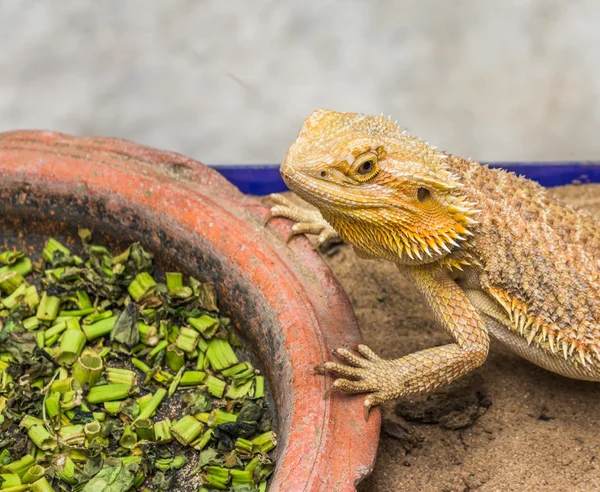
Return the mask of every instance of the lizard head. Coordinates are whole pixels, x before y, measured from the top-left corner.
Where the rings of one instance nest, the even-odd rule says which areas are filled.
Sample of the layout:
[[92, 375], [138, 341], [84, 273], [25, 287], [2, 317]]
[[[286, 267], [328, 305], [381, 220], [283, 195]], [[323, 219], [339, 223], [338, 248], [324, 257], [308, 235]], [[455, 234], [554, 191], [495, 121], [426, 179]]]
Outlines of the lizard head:
[[447, 156], [424, 142], [401, 131], [397, 124], [382, 116], [368, 116], [360, 114], [317, 110], [306, 119], [295, 141], [289, 149], [281, 168], [281, 175], [292, 191], [319, 209], [324, 217], [337, 231], [343, 239], [353, 245], [360, 255], [405, 263], [426, 263], [442, 258], [461, 245], [471, 233], [470, 229], [474, 223], [474, 205], [461, 196], [459, 178], [448, 169], [445, 161]]

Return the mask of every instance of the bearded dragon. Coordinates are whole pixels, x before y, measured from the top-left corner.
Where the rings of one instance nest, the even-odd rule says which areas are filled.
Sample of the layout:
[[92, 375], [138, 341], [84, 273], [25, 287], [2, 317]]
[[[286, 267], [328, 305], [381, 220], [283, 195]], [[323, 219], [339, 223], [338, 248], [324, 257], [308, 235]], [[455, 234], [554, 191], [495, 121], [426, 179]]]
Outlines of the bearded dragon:
[[331, 389], [354, 393], [367, 393], [364, 402], [366, 419], [371, 407], [399, 397], [427, 392], [453, 381], [485, 362], [491, 335], [534, 364], [569, 378], [600, 381], [600, 224], [587, 213], [554, 198], [539, 184], [508, 172], [439, 151], [419, 138], [411, 136], [386, 117], [318, 110], [306, 119], [295, 141], [289, 149], [279, 171], [288, 187], [317, 210], [309, 210], [295, 205], [282, 195], [272, 195], [271, 217], [285, 217], [296, 221], [291, 234], [318, 234], [320, 243], [338, 235], [362, 258], [392, 261], [426, 299], [438, 323], [453, 337], [454, 343], [419, 351], [394, 360], [382, 359], [366, 346], [358, 345], [357, 353], [342, 347], [333, 352], [341, 362], [327, 361], [318, 369], [337, 376]]

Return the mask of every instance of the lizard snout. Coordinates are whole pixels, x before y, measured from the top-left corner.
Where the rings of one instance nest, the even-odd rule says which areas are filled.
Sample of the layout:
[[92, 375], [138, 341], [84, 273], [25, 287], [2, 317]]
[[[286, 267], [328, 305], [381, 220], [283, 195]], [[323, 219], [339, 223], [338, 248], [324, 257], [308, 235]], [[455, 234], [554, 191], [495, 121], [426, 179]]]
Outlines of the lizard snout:
[[289, 188], [290, 186], [292, 181], [292, 177], [294, 173], [293, 167], [292, 166], [288, 159], [286, 158], [283, 162], [280, 167], [280, 173], [285, 183]]

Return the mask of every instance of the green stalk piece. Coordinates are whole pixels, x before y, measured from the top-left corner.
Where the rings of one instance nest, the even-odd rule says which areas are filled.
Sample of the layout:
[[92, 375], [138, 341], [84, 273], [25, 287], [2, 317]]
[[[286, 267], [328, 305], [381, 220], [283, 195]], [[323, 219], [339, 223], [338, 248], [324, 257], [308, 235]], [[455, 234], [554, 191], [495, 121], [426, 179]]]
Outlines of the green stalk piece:
[[77, 305], [80, 310], [86, 310], [94, 307], [91, 301], [87, 292], [82, 290], [78, 290], [79, 291], [76, 291], [77, 302], [76, 300]]
[[138, 321], [138, 328], [140, 335], [140, 341], [144, 344], [150, 346], [156, 346], [159, 342], [158, 331], [155, 325], [149, 325], [141, 321]]
[[60, 298], [53, 296], [49, 296], [43, 291], [36, 315], [40, 321], [51, 321], [55, 320], [58, 315], [61, 303]]
[[44, 451], [50, 451], [55, 449], [57, 445], [57, 441], [55, 437], [50, 434], [46, 428], [42, 425], [37, 424], [29, 427], [27, 431], [28, 436], [36, 446], [40, 449]]
[[35, 459], [31, 454], [26, 454], [21, 458], [12, 462], [5, 466], [6, 470], [17, 475], [22, 478], [29, 468], [35, 464]]
[[172, 435], [181, 445], [187, 446], [203, 431], [203, 425], [191, 415], [186, 415], [172, 425], [171, 430]]
[[253, 396], [256, 399], [263, 398], [264, 396], [264, 377], [262, 376], [256, 376], [255, 379], [254, 393]]
[[57, 315], [61, 318], [80, 317], [84, 317], [94, 313], [95, 309], [92, 307], [89, 308], [76, 310], [63, 311], [59, 311], [59, 315]]
[[48, 340], [58, 336], [59, 335], [64, 331], [65, 331], [67, 327], [66, 322], [62, 321], [63, 322], [58, 322], [53, 325], [49, 328], [45, 330], [45, 336], [46, 340]]
[[0, 263], [7, 265], [12, 265], [25, 257], [25, 251], [13, 251], [7, 250], [0, 253]]
[[26, 283], [25, 278], [19, 273], [15, 271], [7, 271], [0, 274], [0, 290], [4, 293], [9, 295], [13, 293], [17, 288]]
[[98, 338], [109, 335], [119, 316], [111, 316], [106, 318], [98, 320], [91, 324], [84, 324], [82, 329], [86, 336], [88, 341], [92, 341]]
[[126, 426], [123, 431], [122, 435], [119, 441], [121, 446], [127, 449], [131, 449], [137, 442], [137, 436], [135, 432], [131, 426]]
[[167, 365], [171, 371], [178, 372], [185, 364], [185, 353], [180, 348], [175, 345], [171, 344], [166, 347], [166, 359]]
[[166, 443], [171, 442], [173, 438], [170, 430], [171, 428], [171, 422], [169, 419], [165, 419], [154, 424], [154, 428], [155, 440], [160, 443]]
[[1, 301], [3, 306], [9, 309], [21, 304], [23, 299], [32, 311], [36, 308], [40, 302], [36, 287], [32, 285], [28, 285], [27, 283], [23, 283], [11, 294], [3, 299]]
[[21, 481], [22, 484], [31, 484], [35, 482], [45, 476], [46, 469], [40, 465], [36, 464], [29, 468], [22, 478]]
[[93, 387], [96, 383], [99, 377], [103, 374], [104, 366], [102, 358], [97, 354], [93, 352], [84, 352], [78, 359], [73, 366], [73, 376], [80, 384], [82, 386], [86, 384], [90, 387]]
[[185, 327], [181, 327], [176, 340], [175, 345], [183, 351], [187, 353], [192, 353], [196, 348], [200, 336], [198, 332], [191, 328]]
[[137, 376], [135, 372], [128, 369], [112, 367], [108, 367], [105, 371], [105, 377], [110, 383], [127, 385], [131, 387], [137, 384]]
[[140, 419], [138, 418], [135, 422], [131, 427], [136, 432], [138, 439], [143, 440], [150, 441], [154, 441], [155, 439], [154, 425], [151, 420], [146, 418]]
[[207, 373], [200, 371], [187, 371], [183, 373], [183, 374], [179, 383], [181, 387], [182, 386], [195, 386], [199, 385], [203, 383], [207, 377]]
[[103, 403], [103, 405], [107, 413], [114, 416], [118, 415], [120, 411], [121, 407], [122, 401], [107, 401]]
[[12, 489], [17, 487], [21, 485], [21, 478], [17, 474], [11, 473], [0, 473], [0, 490]]
[[80, 391], [70, 391], [61, 394], [61, 400], [60, 404], [62, 410], [67, 411], [74, 409], [76, 407], [81, 406], [82, 397]]
[[59, 429], [59, 437], [61, 442], [67, 446], [74, 447], [83, 446], [85, 442], [85, 438], [84, 425], [80, 424], [64, 426]]
[[221, 371], [230, 367], [238, 363], [238, 359], [228, 341], [220, 338], [212, 338], [208, 343], [208, 347], [206, 352], [206, 356], [213, 370], [217, 371]]
[[87, 422], [84, 426], [84, 432], [87, 440], [90, 441], [98, 437], [100, 437], [102, 429], [101, 425], [98, 421], [94, 420], [90, 422]]
[[59, 364], [64, 365], [70, 365], [74, 363], [81, 354], [87, 340], [86, 335], [79, 329], [67, 329], [63, 335], [56, 359]]
[[218, 409], [214, 409], [210, 414], [207, 423], [208, 427], [214, 428], [221, 424], [233, 422], [236, 422], [237, 418], [235, 414]]
[[175, 392], [180, 383], [181, 380], [184, 373], [184, 367], [181, 367], [180, 369], [171, 383], [168, 390], [168, 396], [171, 397]]
[[205, 339], [209, 339], [213, 337], [217, 330], [219, 326], [219, 318], [214, 318], [205, 314], [199, 317], [195, 318], [191, 317], [187, 318], [187, 322], [199, 332]]
[[179, 272], [166, 272], [165, 275], [165, 279], [168, 290], [172, 291], [183, 287], [183, 274]]
[[132, 386], [127, 384], [107, 384], [105, 385], [92, 387], [89, 391], [87, 397], [87, 402], [94, 404], [126, 399], [132, 393]]
[[214, 432], [213, 429], [208, 429], [199, 437], [190, 444], [194, 449], [198, 451], [202, 451], [209, 443], [214, 436]]
[[241, 438], [238, 438], [235, 443], [235, 449], [236, 453], [242, 457], [249, 457], [253, 456], [254, 452], [254, 444], [249, 440]]
[[222, 398], [226, 387], [226, 382], [214, 376], [207, 374], [203, 384], [207, 384], [208, 391], [210, 394], [218, 398]]
[[[83, 322], [84, 325], [88, 325], [96, 323], [96, 322], [104, 320], [113, 316], [113, 312], [110, 310], [103, 311], [97, 312], [99, 311], [94, 310], [94, 312], [84, 317]], [[114, 319], [116, 323], [116, 321], [117, 317]]]
[[56, 476], [63, 481], [71, 485], [75, 485], [77, 482], [76, 474], [77, 472], [76, 465], [68, 454], [60, 454], [55, 456], [53, 462], [53, 466]]
[[226, 468], [217, 466], [207, 466], [205, 476], [205, 484], [209, 486], [209, 488], [213, 488], [221, 490], [225, 490], [226, 489], [231, 477], [230, 474], [230, 470]]
[[10, 271], [18, 272], [21, 276], [25, 277], [30, 274], [33, 270], [33, 265], [31, 259], [27, 257], [21, 259], [10, 265], [6, 265], [0, 268], [0, 274]]
[[252, 439], [252, 443], [259, 447], [259, 448], [262, 453], [266, 453], [272, 450], [277, 444], [276, 436], [274, 432], [268, 431]]
[[233, 487], [247, 485], [254, 485], [254, 475], [253, 471], [230, 469], [231, 481], [231, 486]]
[[61, 379], [57, 379], [51, 384], [50, 389], [51, 392], [65, 393], [67, 392], [78, 391], [81, 389], [81, 385], [79, 383], [76, 379], [72, 377]]
[[31, 485], [31, 492], [54, 492], [54, 490], [48, 481], [46, 477], [43, 477], [32, 484]]
[[70, 250], [63, 245], [57, 240], [53, 238], [49, 238], [42, 252], [42, 258], [48, 263], [52, 264], [54, 257], [55, 253], [61, 253], [62, 255], [67, 257], [71, 255]]
[[60, 425], [61, 408], [60, 404], [61, 394], [58, 392], [50, 392], [45, 401], [46, 414], [50, 421], [54, 430], [56, 430]]
[[227, 391], [225, 395], [226, 398], [232, 400], [241, 399], [249, 395], [253, 387], [254, 381], [250, 380], [240, 385], [231, 385]]
[[27, 318], [22, 321], [24, 329], [30, 331], [32, 331], [38, 329], [40, 325], [39, 320], [36, 316], [32, 316], [28, 318]]
[[140, 414], [136, 420], [143, 419], [147, 419], [151, 418], [168, 392], [162, 388], [159, 388], [152, 396], [152, 397], [144, 407]]
[[199, 349], [198, 353], [196, 365], [196, 370], [200, 370], [204, 371], [206, 368], [206, 362], [205, 353]]
[[[154, 344], [155, 345], [153, 349], [148, 353], [148, 359], [153, 359], [170, 344], [167, 340], [161, 340], [161, 341]], [[146, 344], [149, 345], [151, 344]]]
[[133, 282], [129, 285], [128, 290], [129, 293], [134, 300], [137, 301], [146, 296], [154, 292], [156, 286], [156, 282], [149, 273], [145, 272], [140, 272], [136, 277]]

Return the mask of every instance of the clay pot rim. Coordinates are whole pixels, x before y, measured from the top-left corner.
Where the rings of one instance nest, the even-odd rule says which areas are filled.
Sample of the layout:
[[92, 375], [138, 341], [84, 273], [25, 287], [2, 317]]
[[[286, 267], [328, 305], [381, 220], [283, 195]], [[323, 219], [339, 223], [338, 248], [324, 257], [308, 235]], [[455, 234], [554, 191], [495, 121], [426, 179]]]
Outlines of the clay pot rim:
[[[218, 235], [229, 234], [236, 229], [251, 246], [253, 258], [259, 258], [263, 267], [279, 273], [285, 287], [264, 284], [271, 307], [277, 311], [277, 303], [285, 302], [291, 313], [279, 312], [278, 319], [285, 331], [286, 345], [292, 357], [290, 368], [297, 399], [303, 399], [303, 412], [293, 412], [288, 444], [279, 463], [273, 486], [287, 487], [291, 482], [308, 490], [321, 490], [319, 484], [337, 484], [332, 490], [350, 490], [355, 482], [370, 472], [374, 461], [379, 430], [380, 414], [378, 410], [373, 411], [368, 424], [362, 418], [362, 397], [322, 399], [323, 393], [330, 383], [321, 378], [308, 385], [298, 383], [319, 363], [328, 358], [327, 353], [344, 340], [359, 340], [359, 334], [347, 299], [333, 302], [340, 309], [335, 319], [345, 325], [333, 334], [332, 323], [306, 288], [315, 286], [321, 296], [340, 296], [341, 289], [323, 262], [305, 239], [295, 240], [293, 249], [287, 248], [282, 240], [289, 230], [289, 223], [279, 220], [266, 231], [262, 227], [267, 209], [256, 200], [243, 195], [216, 173], [198, 162], [175, 153], [160, 151], [118, 139], [81, 138], [50, 132], [21, 131], [0, 134], [0, 177], [13, 183], [26, 182], [31, 186], [60, 188], [64, 193], [84, 184], [87, 193], [113, 194], [150, 211], [166, 214], [191, 232], [200, 234], [194, 210], [215, 213], [210, 239], [218, 241]], [[240, 257], [231, 258], [241, 270], [251, 258], [240, 253]], [[260, 278], [261, 269], [257, 267], [253, 272], [255, 282], [265, 282], [266, 277]], [[316, 433], [311, 438], [305, 428], [308, 421]], [[142, 191], [153, 188], [150, 196]], [[303, 462], [308, 458], [314, 458], [312, 463]], [[244, 243], [238, 240], [239, 250]], [[329, 284], [324, 288], [321, 281]]]

